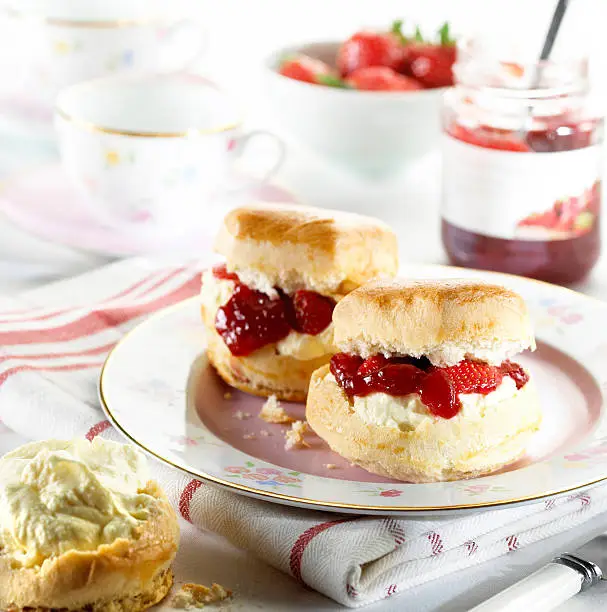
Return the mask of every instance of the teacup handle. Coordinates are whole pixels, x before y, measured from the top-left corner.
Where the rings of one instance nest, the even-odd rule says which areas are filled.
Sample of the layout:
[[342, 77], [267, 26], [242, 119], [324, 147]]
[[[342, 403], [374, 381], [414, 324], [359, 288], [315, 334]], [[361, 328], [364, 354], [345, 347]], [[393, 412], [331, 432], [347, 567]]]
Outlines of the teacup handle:
[[[269, 165], [262, 173], [261, 176], [253, 177], [253, 182], [264, 184], [268, 182], [277, 172], [283, 164], [286, 157], [286, 148], [285, 144], [281, 138], [269, 131], [263, 130], [255, 130], [236, 137], [232, 140], [229, 153], [233, 174], [235, 162], [246, 158], [246, 150], [251, 142], [255, 139], [261, 137], [272, 140], [275, 144], [276, 149], [273, 161]], [[227, 193], [232, 194], [242, 191], [250, 187], [250, 181], [245, 181], [244, 184], [232, 188], [228, 187]]]
[[163, 69], [165, 72], [186, 71], [193, 67], [207, 51], [208, 43], [208, 36], [200, 21], [192, 17], [185, 17], [170, 25], [167, 29], [160, 44], [165, 46], [169, 43], [190, 32], [190, 35], [197, 37], [198, 41], [193, 52], [189, 58], [181, 61], [165, 62]]

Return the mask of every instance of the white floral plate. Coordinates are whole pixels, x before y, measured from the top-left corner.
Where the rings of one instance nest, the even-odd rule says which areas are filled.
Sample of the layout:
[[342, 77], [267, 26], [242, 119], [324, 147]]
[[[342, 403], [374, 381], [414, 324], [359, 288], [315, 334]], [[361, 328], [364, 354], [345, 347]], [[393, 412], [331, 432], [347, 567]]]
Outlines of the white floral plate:
[[[285, 451], [284, 425], [269, 425], [257, 417], [264, 400], [229, 389], [206, 363], [204, 335], [196, 297], [152, 316], [122, 340], [110, 354], [100, 377], [100, 397], [106, 413], [117, 429], [151, 455], [194, 476], [245, 494], [284, 504], [341, 512], [396, 514], [436, 514], [525, 503], [587, 487], [607, 479], [607, 427], [604, 395], [607, 388], [607, 304], [559, 287], [518, 277], [439, 266], [408, 266], [400, 271], [404, 277], [475, 277], [509, 286], [523, 295], [531, 311], [538, 340], [538, 350], [519, 359], [532, 373], [539, 389], [545, 420], [524, 458], [500, 472], [477, 479], [443, 483], [409, 484], [378, 477], [351, 465], [330, 450], [314, 433], [307, 436], [311, 448]], [[287, 404], [287, 411], [303, 419], [303, 404]]]

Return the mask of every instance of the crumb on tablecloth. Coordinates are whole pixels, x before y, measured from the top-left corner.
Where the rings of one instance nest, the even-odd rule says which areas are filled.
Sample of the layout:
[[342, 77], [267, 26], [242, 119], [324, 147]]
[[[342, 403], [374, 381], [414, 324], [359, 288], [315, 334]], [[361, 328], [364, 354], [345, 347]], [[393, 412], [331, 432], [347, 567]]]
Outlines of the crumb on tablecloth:
[[248, 433], [243, 435], [243, 439], [248, 440], [254, 440], [256, 439], [256, 435], [253, 433]]
[[327, 463], [329, 464], [325, 464], [325, 468], [328, 469], [332, 470], [333, 469], [338, 469], [338, 467], [337, 465], [332, 463]]
[[232, 398], [232, 393], [230, 391], [226, 391], [223, 396], [224, 398], [224, 399], [228, 400]]
[[295, 448], [307, 448], [311, 446], [304, 440], [304, 435], [308, 429], [308, 424], [304, 421], [294, 421], [292, 424], [290, 429], [285, 432], [286, 443], [285, 444], [285, 450], [291, 450]]
[[218, 603], [232, 596], [232, 592], [214, 582], [210, 588], [202, 585], [191, 583], [185, 583], [172, 598], [170, 604], [175, 608], [181, 609], [198, 608], [202, 608], [207, 604]]
[[251, 417], [251, 414], [247, 412], [244, 412], [240, 410], [238, 410], [238, 411], [234, 413], [233, 418], [235, 418], [239, 420], [243, 420], [247, 419]]
[[259, 414], [259, 417], [268, 423], [279, 424], [287, 424], [292, 423], [296, 420], [286, 413], [282, 406], [278, 401], [275, 395], [270, 395], [264, 404]]

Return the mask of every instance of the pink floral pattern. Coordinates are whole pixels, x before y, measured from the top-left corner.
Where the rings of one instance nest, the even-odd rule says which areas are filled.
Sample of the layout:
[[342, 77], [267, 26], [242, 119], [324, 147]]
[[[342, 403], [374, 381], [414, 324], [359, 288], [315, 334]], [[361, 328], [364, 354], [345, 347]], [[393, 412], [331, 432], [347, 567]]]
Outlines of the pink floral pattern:
[[224, 468], [230, 478], [249, 480], [254, 481], [260, 485], [278, 487], [282, 486], [293, 487], [300, 487], [302, 480], [299, 476], [301, 472], [282, 470], [275, 468], [256, 467], [253, 462], [247, 461], [244, 466], [229, 466]]
[[376, 496], [385, 497], [397, 497], [401, 495], [405, 491], [397, 489], [389, 489], [380, 487], [376, 487], [372, 489], [363, 490], [357, 491], [360, 493], [365, 493], [373, 497], [378, 497]]
[[463, 491], [469, 495], [473, 496], [478, 495], [489, 492], [500, 492], [509, 491], [506, 487], [490, 485], [486, 484], [477, 484], [475, 485], [469, 485], [463, 488]]
[[594, 446], [588, 447], [577, 453], [571, 453], [564, 456], [565, 461], [574, 463], [583, 462], [603, 462], [607, 460], [607, 441], [603, 441]]

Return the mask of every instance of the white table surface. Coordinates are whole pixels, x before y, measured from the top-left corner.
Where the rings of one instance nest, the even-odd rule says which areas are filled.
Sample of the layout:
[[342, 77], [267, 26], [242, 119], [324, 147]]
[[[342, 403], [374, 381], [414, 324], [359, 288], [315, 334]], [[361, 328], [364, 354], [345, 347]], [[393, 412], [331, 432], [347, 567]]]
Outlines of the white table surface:
[[[297, 194], [301, 200], [311, 204], [373, 213], [390, 223], [399, 235], [402, 262], [446, 263], [439, 237], [439, 159], [436, 153], [429, 155], [389, 184], [377, 185], [364, 183], [340, 170], [332, 169], [310, 154], [291, 146], [287, 162], [279, 176], [279, 182]], [[182, 520], [183, 536], [176, 567], [180, 579], [203, 583], [218, 582], [235, 591], [235, 599], [226, 610], [339, 610], [344, 608], [327, 599], [300, 587], [290, 578], [210, 534], [205, 534], [202, 546], [193, 544], [187, 533], [193, 527]], [[383, 612], [400, 610], [431, 611], [465, 611], [524, 576], [559, 552], [572, 551], [591, 537], [607, 529], [607, 518], [580, 529], [555, 537], [480, 566], [425, 585], [393, 599], [366, 608]], [[86, 271], [107, 262], [108, 258], [80, 252], [41, 240], [25, 233], [0, 217], [0, 298], [40, 284]], [[246, 19], [234, 22], [232, 13], [237, 4], [243, 11], [253, 3], [234, 2], [213, 3], [215, 11], [209, 18], [211, 27], [230, 34], [218, 41], [213, 39], [209, 56], [212, 61], [208, 72], [236, 93], [255, 84], [255, 71], [246, 69], [246, 62], [258, 62], [263, 51], [260, 47], [241, 61], [224, 52], [237, 39], [247, 38], [252, 45], [256, 23], [245, 25]], [[311, 27], [319, 38], [328, 33], [353, 31], [359, 23], [383, 23], [422, 3], [386, 1], [380, 15], [369, 19], [359, 3], [335, 2], [343, 14], [321, 19], [306, 12], [298, 13], [299, 29], [283, 14], [284, 27], [277, 25], [273, 32], [281, 32], [282, 38], [308, 38]], [[27, 166], [54, 159], [52, 147], [38, 142], [0, 135], [0, 179]], [[586, 612], [607, 607], [607, 586], [600, 585], [589, 592], [577, 596], [559, 611]], [[607, 257], [603, 257], [591, 277], [577, 288], [584, 293], [607, 300]], [[262, 98], [258, 90], [248, 91], [250, 126], [272, 127], [271, 118], [265, 116]], [[0, 454], [25, 441], [0, 425]], [[424, 2], [424, 14], [439, 5], [445, 8], [446, 2]], [[258, 11], [263, 4], [268, 11], [276, 11], [279, 4], [259, 0]], [[278, 34], [274, 39], [264, 36], [266, 46], [280, 43]], [[282, 16], [273, 13], [278, 25]], [[190, 568], [189, 573], [180, 570], [181, 566]], [[193, 557], [198, 563], [184, 562]]]

